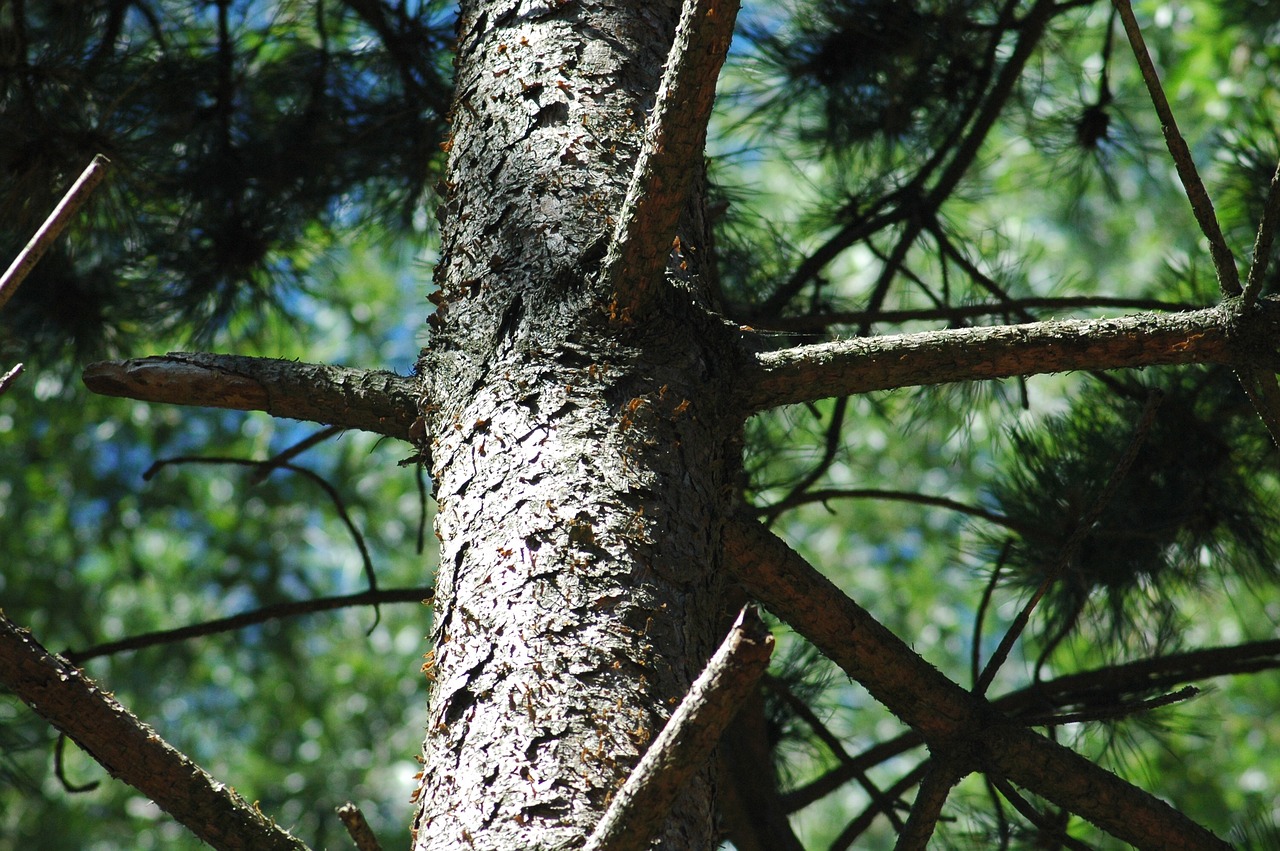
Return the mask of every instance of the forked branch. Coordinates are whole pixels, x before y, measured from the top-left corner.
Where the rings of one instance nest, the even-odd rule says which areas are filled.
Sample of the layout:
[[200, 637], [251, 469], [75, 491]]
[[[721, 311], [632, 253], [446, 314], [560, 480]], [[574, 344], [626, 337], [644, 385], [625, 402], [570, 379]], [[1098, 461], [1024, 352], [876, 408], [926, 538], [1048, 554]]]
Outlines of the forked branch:
[[1088, 820], [1114, 836], [1141, 848], [1184, 849], [1227, 849], [1228, 845], [1169, 805], [1062, 746], [1014, 722], [940, 673], [779, 539], [745, 513], [727, 523], [724, 539], [727, 564], [749, 593], [784, 620], [864, 686], [881, 703], [920, 734], [936, 754], [965, 753], [972, 762], [967, 767], [1001, 776]]

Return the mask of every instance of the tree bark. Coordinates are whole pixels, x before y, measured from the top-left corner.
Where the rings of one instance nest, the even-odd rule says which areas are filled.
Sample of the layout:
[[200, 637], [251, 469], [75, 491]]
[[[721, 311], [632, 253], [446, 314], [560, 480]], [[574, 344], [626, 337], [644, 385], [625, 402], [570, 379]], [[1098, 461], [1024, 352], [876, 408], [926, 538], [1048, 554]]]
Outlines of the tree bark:
[[[709, 313], [696, 276], [704, 243], [697, 188], [690, 193], [665, 281], [642, 311], [627, 311], [597, 275], [626, 192], [680, 12], [680, 3], [569, 3], [463, 2], [459, 26], [456, 97], [432, 337], [420, 365], [441, 546], [432, 637], [435, 645], [423, 774], [414, 826], [416, 849], [497, 848], [544, 849], [580, 844], [708, 659], [723, 626], [719, 561], [720, 527], [736, 482], [739, 422], [727, 397], [736, 341]], [[697, 771], [654, 841], [658, 848], [714, 848], [710, 770]]]

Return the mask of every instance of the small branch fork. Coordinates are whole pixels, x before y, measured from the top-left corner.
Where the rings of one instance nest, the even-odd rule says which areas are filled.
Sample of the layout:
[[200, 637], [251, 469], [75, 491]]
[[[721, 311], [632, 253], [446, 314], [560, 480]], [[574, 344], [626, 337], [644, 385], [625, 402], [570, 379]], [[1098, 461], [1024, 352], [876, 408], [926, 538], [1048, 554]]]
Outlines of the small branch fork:
[[739, 6], [738, 0], [686, 0], [661, 82], [629, 187], [603, 262], [601, 282], [605, 294], [612, 292], [623, 318], [639, 314], [654, 295], [670, 255], [679, 217], [685, 206], [696, 169], [689, 164], [700, 162], [719, 71], [727, 54]]
[[278, 826], [225, 784], [218, 782], [134, 716], [74, 666], [44, 649], [27, 631], [19, 628], [0, 613], [0, 681], [47, 721], [73, 739], [112, 774], [148, 796], [203, 841], [218, 849], [254, 849], [258, 851], [306, 851], [306, 845]]
[[613, 800], [584, 847], [584, 851], [642, 851], [665, 822], [667, 814], [689, 777], [704, 768], [727, 725], [767, 668], [774, 644], [772, 636], [753, 608], [744, 606], [728, 635]]

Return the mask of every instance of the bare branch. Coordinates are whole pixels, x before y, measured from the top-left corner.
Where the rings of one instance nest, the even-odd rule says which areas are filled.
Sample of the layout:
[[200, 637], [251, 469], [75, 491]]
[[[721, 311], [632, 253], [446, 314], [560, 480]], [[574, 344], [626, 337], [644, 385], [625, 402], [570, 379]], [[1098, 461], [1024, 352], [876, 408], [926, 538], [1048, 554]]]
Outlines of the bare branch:
[[672, 242], [703, 148], [719, 70], [727, 53], [739, 6], [738, 0], [686, 0], [658, 93], [656, 105], [646, 126], [644, 142], [603, 263], [601, 282], [616, 295], [619, 314], [626, 317], [639, 313], [651, 297], [671, 256]]
[[4, 394], [11, 388], [13, 384], [22, 373], [24, 369], [24, 364], [18, 363], [2, 376], [0, 376], [0, 395]]
[[1163, 135], [1199, 227], [1209, 242], [1210, 253], [1222, 293], [1228, 297], [1241, 294], [1239, 275], [1234, 258], [1222, 232], [1211, 200], [1199, 175], [1187, 144], [1180, 132], [1138, 25], [1129, 0], [1113, 0], [1113, 5], [1119, 15], [1162, 127]]
[[639, 851], [648, 847], [651, 836], [660, 828], [671, 806], [690, 776], [702, 769], [739, 706], [767, 668], [774, 641], [753, 607], [744, 607], [728, 635], [613, 800], [584, 847], [584, 851]]
[[1193, 849], [1230, 847], [1172, 807], [1071, 751], [1019, 725], [945, 677], [817, 571], [780, 539], [745, 514], [727, 523], [724, 540], [727, 564], [747, 591], [815, 645], [903, 721], [918, 731], [936, 755], [960, 748], [974, 764], [966, 766], [996, 773], [1087, 819], [1118, 838], [1142, 848]]
[[1155, 299], [1094, 296], [1068, 296], [1064, 297], [1030, 297], [990, 303], [947, 305], [930, 308], [879, 311], [873, 314], [867, 311], [838, 311], [761, 319], [753, 323], [753, 327], [762, 332], [818, 332], [839, 325], [852, 326], [871, 321], [881, 324], [901, 324], [909, 322], [940, 322], [958, 323], [985, 316], [1022, 316], [1032, 310], [1070, 310], [1115, 309], [1146, 311], [1181, 312], [1203, 309], [1204, 305], [1192, 305]]
[[826, 488], [799, 493], [781, 500], [777, 503], [756, 509], [760, 514], [775, 517], [785, 511], [802, 505], [838, 499], [865, 499], [899, 501], [942, 508], [976, 517], [1006, 528], [1018, 530], [1020, 525], [1002, 514], [944, 497], [928, 495], [912, 491], [902, 491], [868, 488]]
[[950, 759], [931, 760], [918, 790], [907, 821], [895, 846], [895, 851], [925, 851], [934, 833], [944, 805], [951, 790], [967, 771], [965, 767], [956, 765]]
[[361, 810], [353, 802], [348, 802], [336, 809], [339, 816], [356, 846], [359, 851], [381, 851], [381, 846], [371, 828], [368, 824]]
[[1270, 182], [1263, 214], [1258, 227], [1251, 262], [1243, 292], [1243, 306], [1247, 309], [1253, 306], [1260, 294], [1264, 278], [1269, 265], [1271, 249], [1276, 227], [1280, 220], [1280, 164], [1279, 162]]
[[333, 596], [271, 605], [234, 615], [177, 628], [146, 633], [96, 645], [77, 651], [69, 651], [62, 654], [67, 660], [78, 664], [95, 658], [232, 631], [267, 621], [348, 607], [403, 602], [429, 602], [434, 591], [429, 586], [368, 591], [347, 595]]
[[1143, 314], [1111, 319], [1053, 321], [1007, 326], [956, 329], [845, 340], [758, 354], [741, 373], [747, 414], [777, 406], [831, 397], [904, 387], [1079, 370], [1096, 370], [1193, 363], [1239, 363], [1257, 367], [1278, 366], [1275, 341], [1280, 340], [1280, 300], [1264, 299], [1246, 315], [1234, 316], [1230, 304], [1178, 314]]
[[81, 174], [27, 244], [19, 253], [0, 279], [0, 310], [4, 307], [26, 277], [80, 209], [105, 175], [105, 170], [110, 161], [99, 153]]
[[52, 655], [22, 629], [0, 614], [0, 680], [41, 716], [70, 737], [113, 775], [142, 792], [205, 842], [219, 849], [254, 849], [258, 851], [305, 851], [307, 846], [248, 803], [224, 783], [220, 783], [169, 744], [65, 659]]
[[172, 353], [162, 356], [89, 364], [82, 373], [85, 385], [95, 393], [154, 402], [266, 412], [273, 415], [371, 432], [410, 441], [410, 429], [418, 415], [418, 386], [416, 380], [387, 371], [370, 371], [338, 366], [318, 365], [285, 360], [204, 353]]

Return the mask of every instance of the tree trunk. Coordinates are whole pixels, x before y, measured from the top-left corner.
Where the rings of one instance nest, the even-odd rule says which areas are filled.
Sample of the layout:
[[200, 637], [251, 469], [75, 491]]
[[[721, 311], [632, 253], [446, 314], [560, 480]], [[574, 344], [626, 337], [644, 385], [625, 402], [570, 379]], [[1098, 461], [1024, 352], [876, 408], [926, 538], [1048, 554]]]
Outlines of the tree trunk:
[[[727, 397], [737, 346], [730, 330], [711, 317], [697, 275], [705, 242], [698, 189], [691, 195], [661, 294], [642, 316], [630, 316], [595, 279], [615, 217], [622, 203], [681, 8], [673, 0], [610, 4], [500, 1], [463, 3], [459, 27], [456, 94], [431, 342], [419, 366], [441, 542], [435, 609], [431, 695], [414, 848], [550, 848], [580, 843], [715, 648], [724, 626], [719, 557], [721, 530], [737, 479], [739, 418]], [[660, 847], [692, 849], [715, 847], [709, 768], [689, 786], [660, 835]]]

